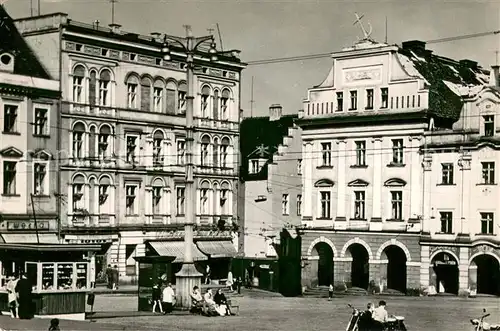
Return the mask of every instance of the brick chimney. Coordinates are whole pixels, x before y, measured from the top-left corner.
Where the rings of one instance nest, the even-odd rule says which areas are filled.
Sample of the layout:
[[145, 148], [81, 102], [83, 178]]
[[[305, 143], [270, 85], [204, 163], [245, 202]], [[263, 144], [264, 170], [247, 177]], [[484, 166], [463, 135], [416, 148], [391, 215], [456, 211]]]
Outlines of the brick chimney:
[[478, 67], [478, 63], [477, 61], [473, 61], [468, 59], [464, 59], [459, 61], [460, 66], [472, 69], [477, 69]]
[[402, 43], [402, 48], [406, 50], [420, 51], [424, 51], [426, 46], [426, 42], [418, 40], [409, 40], [411, 41], [406, 41]]
[[498, 87], [500, 86], [500, 67], [499, 65], [495, 65], [491, 67], [489, 82], [490, 87], [491, 86]]
[[280, 119], [282, 115], [282, 106], [279, 104], [272, 104], [269, 108], [269, 120], [271, 121], [275, 121]]

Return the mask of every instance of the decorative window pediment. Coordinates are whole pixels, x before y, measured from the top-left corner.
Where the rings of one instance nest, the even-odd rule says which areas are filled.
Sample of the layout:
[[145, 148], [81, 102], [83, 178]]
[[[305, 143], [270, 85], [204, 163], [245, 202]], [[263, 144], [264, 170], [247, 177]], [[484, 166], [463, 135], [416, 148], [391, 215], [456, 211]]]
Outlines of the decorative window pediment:
[[43, 160], [51, 160], [52, 156], [51, 154], [44, 150], [40, 149], [40, 150], [33, 151], [31, 154], [33, 158]]
[[20, 150], [16, 148], [11, 146], [1, 150], [0, 152], [0, 156], [1, 155], [5, 157], [14, 157], [19, 158], [23, 156], [23, 152]]
[[365, 187], [369, 185], [370, 184], [366, 181], [362, 179], [357, 179], [348, 183], [348, 186], [353, 187]]
[[401, 187], [406, 186], [407, 182], [400, 178], [391, 178], [384, 182], [384, 186], [395, 187]]
[[326, 178], [324, 178], [315, 182], [314, 186], [317, 187], [332, 187], [334, 184], [335, 183], [331, 180]]

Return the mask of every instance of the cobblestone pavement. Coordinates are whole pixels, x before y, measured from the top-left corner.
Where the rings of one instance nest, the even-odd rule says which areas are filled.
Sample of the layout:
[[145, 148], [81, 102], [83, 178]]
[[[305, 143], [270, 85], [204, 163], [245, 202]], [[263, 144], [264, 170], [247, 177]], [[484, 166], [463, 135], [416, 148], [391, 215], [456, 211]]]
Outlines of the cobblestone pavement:
[[[119, 330], [124, 327], [128, 330], [218, 330], [235, 329], [239, 331], [250, 330], [315, 330], [344, 331], [351, 311], [347, 307], [348, 303], [360, 308], [365, 307], [368, 301], [377, 302], [380, 298], [374, 297], [338, 297], [331, 301], [325, 299], [307, 298], [295, 298], [271, 297], [267, 298], [243, 297], [233, 299], [240, 304], [240, 316], [207, 318], [199, 316], [164, 316], [160, 315], [152, 316], [128, 316], [119, 312], [136, 310], [137, 302], [136, 296], [97, 296], [96, 301], [96, 311], [115, 311], [119, 317], [98, 319], [96, 323], [113, 323]], [[449, 331], [472, 330], [469, 319], [479, 317], [485, 307], [490, 314], [489, 323], [500, 323], [500, 298], [481, 298], [469, 299], [453, 297], [382, 297], [388, 304], [388, 310], [390, 314], [401, 315], [405, 316], [406, 325], [410, 331], [438, 330], [443, 331]]]

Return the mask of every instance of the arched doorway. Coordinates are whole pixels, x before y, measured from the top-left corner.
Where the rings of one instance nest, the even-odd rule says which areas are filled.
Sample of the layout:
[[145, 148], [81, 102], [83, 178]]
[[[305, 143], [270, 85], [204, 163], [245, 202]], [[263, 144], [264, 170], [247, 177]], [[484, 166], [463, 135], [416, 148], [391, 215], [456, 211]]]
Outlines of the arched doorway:
[[431, 262], [431, 271], [430, 269], [431, 284], [435, 284], [436, 289], [437, 293], [443, 293], [458, 294], [459, 284], [459, 274], [458, 261], [450, 254], [446, 252], [440, 252], [434, 256]]
[[318, 271], [317, 269], [318, 285], [321, 286], [328, 286], [333, 283], [333, 250], [327, 243], [321, 242], [314, 246], [313, 255], [317, 255], [319, 257], [318, 262]]
[[406, 266], [407, 258], [405, 253], [401, 247], [394, 245], [390, 245], [384, 249], [382, 258], [386, 258], [388, 262], [387, 265], [387, 288], [390, 289], [405, 293], [407, 286], [407, 270]]
[[491, 255], [485, 254], [481, 254], [483, 255], [476, 256], [471, 263], [477, 265], [477, 282], [476, 280], [478, 294], [500, 295], [500, 265], [497, 259]]
[[351, 283], [352, 287], [357, 287], [367, 289], [369, 282], [369, 256], [367, 251], [365, 247], [360, 244], [356, 243], [349, 246], [348, 251], [352, 257], [351, 268]]

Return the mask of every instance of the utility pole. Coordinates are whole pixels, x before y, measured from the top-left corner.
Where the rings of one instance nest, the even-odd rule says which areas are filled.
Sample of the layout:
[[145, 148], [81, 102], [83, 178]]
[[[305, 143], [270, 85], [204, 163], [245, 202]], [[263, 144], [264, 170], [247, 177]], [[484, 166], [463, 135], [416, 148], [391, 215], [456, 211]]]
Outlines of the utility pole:
[[201, 279], [202, 275], [195, 269], [192, 253], [193, 245], [193, 227], [196, 221], [195, 203], [196, 197], [194, 186], [194, 163], [193, 159], [194, 147], [194, 90], [195, 81], [194, 78], [194, 55], [200, 45], [209, 41], [210, 45], [209, 53], [211, 57], [210, 61], [217, 61], [217, 53], [216, 46], [213, 35], [201, 37], [193, 37], [190, 25], [184, 25], [186, 32], [186, 37], [184, 38], [165, 35], [162, 50], [165, 61], [171, 61], [169, 43], [170, 42], [174, 43], [182, 48], [186, 54], [187, 73], [186, 82], [188, 88], [186, 98], [186, 150], [185, 181], [185, 198], [186, 206], [184, 230], [184, 256], [182, 268], [176, 275], [177, 304], [181, 307], [187, 309], [191, 308], [191, 299], [190, 295], [193, 287], [201, 285]]
[[33, 217], [35, 226], [35, 230], [37, 239], [37, 244], [40, 244], [39, 237], [37, 222], [35, 209], [34, 204], [33, 194], [31, 192], [30, 196], [32, 208]]
[[251, 87], [251, 97], [250, 104], [251, 116], [249, 117], [253, 117], [253, 113], [254, 97], [254, 76], [252, 76]]

